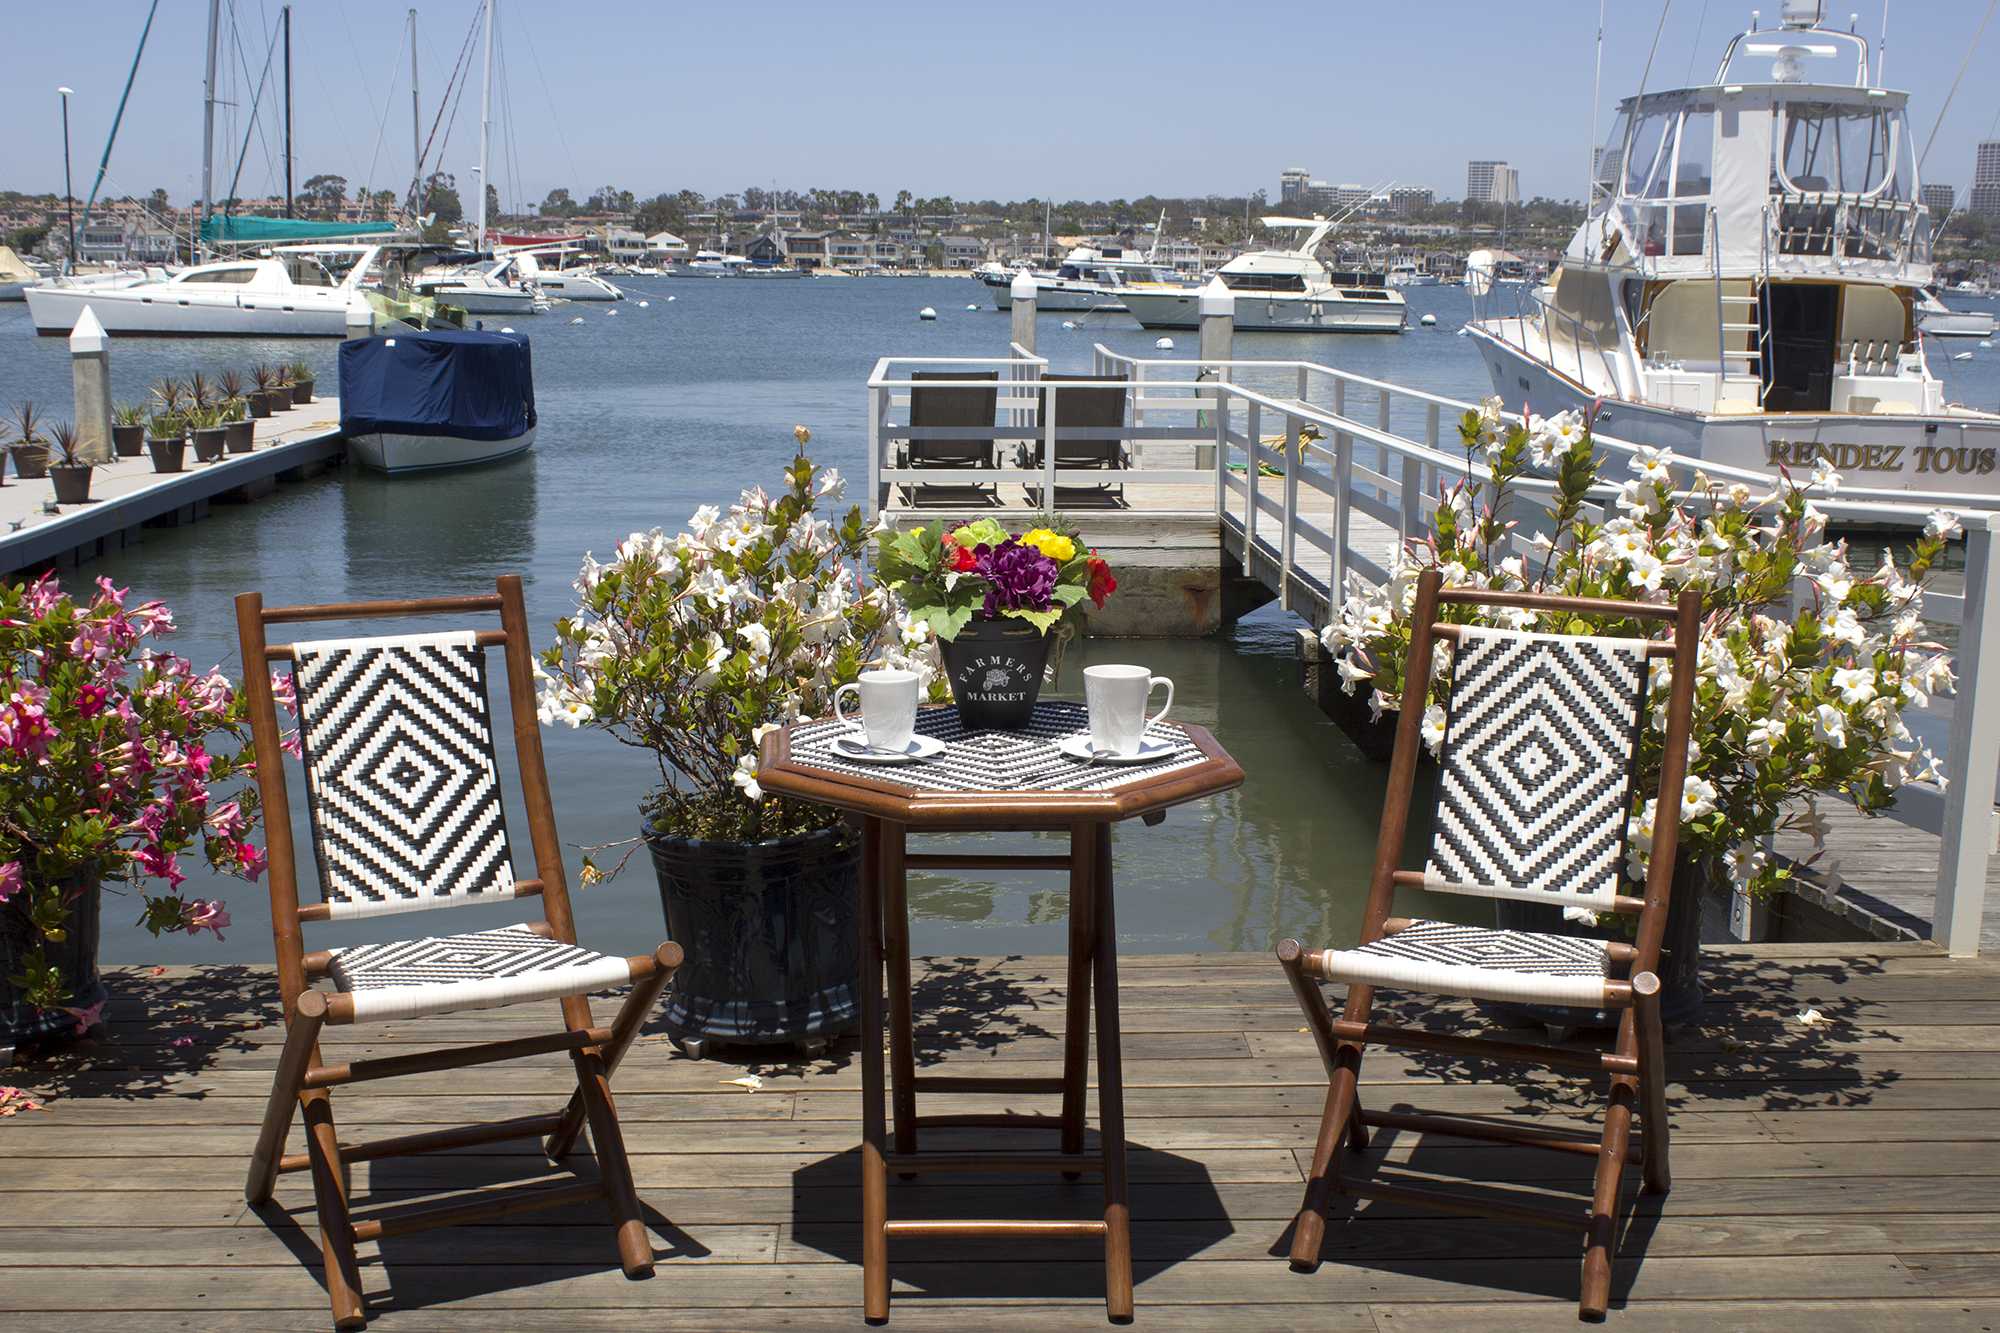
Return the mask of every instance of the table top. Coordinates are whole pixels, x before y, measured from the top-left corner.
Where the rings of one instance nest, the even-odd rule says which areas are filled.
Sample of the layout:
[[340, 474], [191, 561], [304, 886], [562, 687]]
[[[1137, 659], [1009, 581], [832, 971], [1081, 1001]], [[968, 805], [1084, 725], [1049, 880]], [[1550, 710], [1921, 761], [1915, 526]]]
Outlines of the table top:
[[831, 747], [851, 727], [835, 720], [805, 721], [767, 736], [760, 759], [759, 783], [769, 790], [914, 825], [961, 827], [1043, 826], [1074, 820], [1117, 820], [1150, 813], [1234, 788], [1243, 782], [1243, 771], [1203, 727], [1171, 721], [1150, 726], [1147, 738], [1170, 746], [1161, 757], [1135, 764], [1083, 763], [1056, 750], [1055, 741], [1088, 731], [1087, 711], [1080, 702], [1038, 701], [1031, 725], [1022, 731], [968, 730], [953, 706], [920, 709], [916, 731], [943, 740], [947, 749], [933, 760], [876, 765], [839, 756]]

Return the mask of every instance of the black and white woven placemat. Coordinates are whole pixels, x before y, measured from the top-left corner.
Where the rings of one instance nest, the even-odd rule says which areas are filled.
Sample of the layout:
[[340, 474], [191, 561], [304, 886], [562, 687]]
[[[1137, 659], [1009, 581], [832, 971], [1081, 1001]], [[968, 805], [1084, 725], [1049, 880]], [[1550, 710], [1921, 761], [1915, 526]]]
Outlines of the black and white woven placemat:
[[930, 792], [1011, 794], [1103, 791], [1124, 787], [1203, 762], [1205, 757], [1178, 725], [1168, 721], [1148, 727], [1147, 740], [1169, 744], [1173, 749], [1142, 764], [1083, 763], [1055, 749], [1055, 741], [1088, 732], [1087, 710], [1083, 704], [1064, 701], [1038, 701], [1031, 724], [1022, 731], [967, 730], [952, 706], [921, 709], [915, 731], [945, 741], [946, 751], [932, 760], [896, 764], [877, 764], [846, 759], [831, 749], [833, 740], [852, 731], [850, 724], [830, 720], [801, 725], [790, 734], [790, 754], [794, 764], [844, 775], [883, 780]]

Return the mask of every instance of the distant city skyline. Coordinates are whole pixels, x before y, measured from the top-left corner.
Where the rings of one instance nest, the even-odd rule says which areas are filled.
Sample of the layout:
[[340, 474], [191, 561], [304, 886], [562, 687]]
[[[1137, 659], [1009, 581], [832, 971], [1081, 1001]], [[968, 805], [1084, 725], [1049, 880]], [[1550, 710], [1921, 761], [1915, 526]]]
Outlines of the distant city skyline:
[[[1469, 161], [1502, 160], [1515, 170], [1519, 197], [1583, 198], [1591, 150], [1591, 79], [1598, 7], [1587, 0], [1521, 0], [1498, 25], [1489, 4], [1439, 0], [1424, 11], [1422, 50], [1411, 45], [1411, 12], [1396, 7], [1327, 8], [1246, 0], [1224, 12], [1190, 0], [1162, 0], [1121, 44], [1133, 77], [1108, 79], [1101, 46], [1037, 38], [1075, 20], [1071, 7], [1026, 0], [997, 29], [990, 11], [897, 1], [870, 7], [870, 23], [789, 23], [818, 9], [773, 0], [752, 41], [724, 41], [689, 12], [628, 0], [598, 0], [584, 22], [551, 20], [545, 7], [501, 3], [492, 180], [509, 209], [536, 203], [555, 187], [582, 195], [610, 183], [643, 196], [686, 188], [712, 195], [772, 184], [977, 199], [1101, 199], [1265, 192], [1276, 202], [1281, 171], [1303, 163], [1314, 178], [1378, 189], [1390, 182], [1460, 198]], [[357, 189], [406, 187], [411, 159], [406, 0], [352, 0], [294, 8], [296, 178], [332, 172]], [[0, 187], [41, 192], [62, 189], [59, 83], [70, 85], [75, 188], [87, 195], [146, 10], [146, 0], [102, 0], [72, 19], [62, 10], [38, 14], [36, 57], [0, 87], [7, 137], [0, 151]], [[161, 6], [103, 190], [112, 197], [164, 188], [178, 205], [199, 195], [204, 5]], [[246, 116], [278, 15], [276, 0], [226, 0], [217, 150], [217, 194], [224, 194], [241, 158], [240, 196], [283, 192], [274, 67], [256, 126]], [[438, 128], [432, 163], [455, 176], [470, 208], [478, 132], [478, 42], [467, 43], [476, 0], [419, 3], [419, 79], [425, 135], [462, 50], [470, 80]], [[1921, 145], [1986, 7], [1978, 0], [1891, 9], [1887, 83], [1917, 89], [1910, 122]], [[1648, 83], [1656, 88], [1705, 78], [1752, 5], [1671, 10]], [[1992, 81], [1967, 78], [1925, 166], [1927, 181], [1969, 189], [1976, 141], [1992, 137]], [[1597, 134], [1608, 132], [1611, 105], [1637, 88], [1659, 12], [1623, 3], [1608, 11]], [[1339, 82], [1316, 87], [1312, 66], [1249, 78], [1229, 60], [1278, 34], [1302, 48], [1373, 53], [1339, 63]], [[1989, 33], [1975, 66], [2000, 61], [2000, 34]], [[1182, 72], [1169, 80], [1137, 77], [1164, 65]]]

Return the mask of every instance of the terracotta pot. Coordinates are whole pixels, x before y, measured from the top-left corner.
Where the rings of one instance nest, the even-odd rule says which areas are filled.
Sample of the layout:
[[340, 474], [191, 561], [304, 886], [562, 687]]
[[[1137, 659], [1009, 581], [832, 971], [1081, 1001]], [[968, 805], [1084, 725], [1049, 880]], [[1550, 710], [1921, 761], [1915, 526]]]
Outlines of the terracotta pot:
[[192, 433], [196, 459], [200, 462], [213, 462], [219, 460], [223, 455], [225, 447], [225, 428], [220, 426], [195, 429]]
[[185, 438], [149, 439], [145, 442], [156, 473], [178, 473], [183, 471], [186, 446]]
[[92, 467], [84, 464], [54, 464], [48, 469], [53, 485], [55, 499], [58, 504], [79, 504], [87, 502], [89, 497]]
[[142, 424], [130, 426], [113, 426], [112, 433], [115, 453], [121, 457], [136, 457], [144, 452], [145, 428]]
[[46, 446], [40, 444], [28, 445], [16, 445], [9, 446], [9, 453], [12, 459], [16, 476], [22, 479], [41, 479], [47, 476], [49, 455]]
[[1024, 620], [1001, 618], [970, 621], [952, 641], [940, 643], [944, 667], [962, 723], [969, 729], [1019, 730], [1029, 725], [1043, 680], [1051, 637]]
[[250, 453], [254, 446], [254, 422], [245, 420], [226, 423], [224, 427], [226, 448], [228, 453]]

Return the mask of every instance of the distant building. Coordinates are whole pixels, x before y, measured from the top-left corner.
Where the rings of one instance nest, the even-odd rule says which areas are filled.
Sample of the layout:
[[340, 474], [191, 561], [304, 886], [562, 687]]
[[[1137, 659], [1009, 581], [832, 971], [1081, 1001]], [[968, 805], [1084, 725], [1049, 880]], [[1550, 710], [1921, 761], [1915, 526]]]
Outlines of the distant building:
[[985, 242], [976, 236], [953, 235], [942, 238], [945, 264], [946, 269], [971, 269], [979, 266], [987, 257]]
[[828, 266], [845, 269], [857, 269], [866, 266], [870, 261], [871, 238], [841, 235], [827, 237], [825, 244], [825, 258]]
[[759, 235], [751, 238], [743, 248], [743, 256], [756, 264], [777, 265], [785, 264], [789, 257], [787, 239], [773, 235]]
[[1986, 140], [1979, 143], [1976, 149], [1974, 174], [1968, 202], [1968, 210], [1987, 216], [2000, 216], [2000, 140]]
[[1298, 208], [1310, 206], [1305, 196], [1311, 182], [1309, 172], [1302, 168], [1292, 168], [1280, 173], [1280, 204], [1290, 208]]
[[1948, 184], [1926, 184], [1921, 187], [1920, 201], [1929, 212], [1934, 224], [1940, 223], [1952, 212], [1955, 205], [1955, 187]]
[[1368, 204], [1373, 194], [1369, 186], [1344, 183], [1332, 187], [1329, 193], [1328, 205], [1333, 209], [1343, 210], [1362, 206]]
[[[830, 233], [822, 231], [794, 231], [783, 234], [783, 253], [794, 266], [805, 269], [819, 268], [827, 263]], [[784, 256], [774, 261], [762, 259], [747, 246], [745, 255], [757, 262], [785, 262]]]
[[1395, 186], [1387, 192], [1388, 211], [1396, 217], [1408, 217], [1433, 205], [1435, 201], [1434, 191], [1428, 187], [1410, 186]]
[[648, 256], [655, 259], [677, 259], [685, 257], [689, 252], [689, 246], [684, 239], [670, 232], [662, 231], [645, 237], [645, 246]]
[[642, 262], [648, 251], [646, 236], [632, 228], [613, 225], [607, 225], [597, 229], [604, 251], [612, 261], [620, 263]]
[[1514, 204], [1520, 202], [1518, 171], [1502, 160], [1475, 160], [1468, 162], [1466, 196], [1467, 202]]

